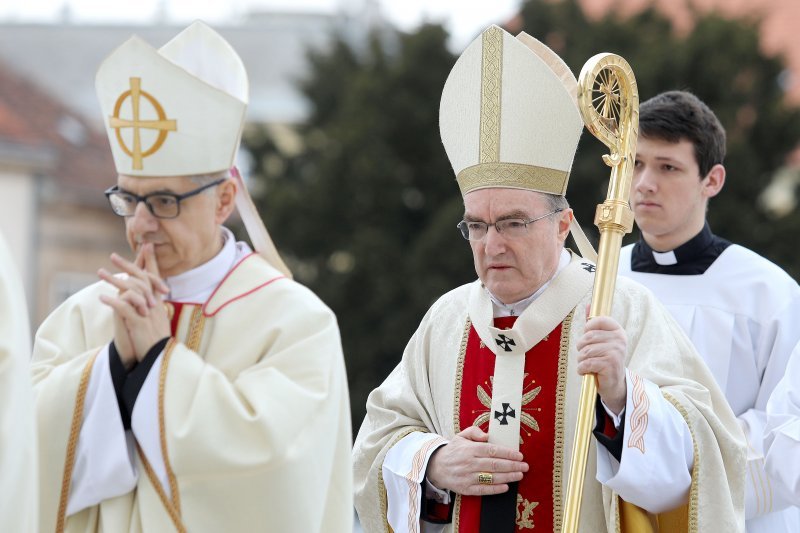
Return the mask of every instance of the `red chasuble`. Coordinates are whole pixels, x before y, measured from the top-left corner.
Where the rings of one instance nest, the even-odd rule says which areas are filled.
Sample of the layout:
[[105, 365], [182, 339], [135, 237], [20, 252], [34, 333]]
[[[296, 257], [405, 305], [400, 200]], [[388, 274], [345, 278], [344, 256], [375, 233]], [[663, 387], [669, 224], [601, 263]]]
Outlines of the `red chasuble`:
[[[519, 483], [516, 511], [517, 531], [560, 531], [562, 498], [561, 483], [563, 444], [563, 415], [569, 323], [569, 317], [526, 353], [520, 431], [520, 450], [530, 468]], [[492, 380], [496, 356], [481, 341], [473, 326], [471, 327], [463, 359], [461, 387], [456, 406], [459, 418], [459, 431], [473, 424], [488, 432], [492, 391]], [[478, 533], [480, 521], [481, 497], [459, 496], [454, 511], [454, 523], [459, 533]], [[501, 317], [494, 320], [495, 328], [506, 329], [512, 327], [517, 317]]]

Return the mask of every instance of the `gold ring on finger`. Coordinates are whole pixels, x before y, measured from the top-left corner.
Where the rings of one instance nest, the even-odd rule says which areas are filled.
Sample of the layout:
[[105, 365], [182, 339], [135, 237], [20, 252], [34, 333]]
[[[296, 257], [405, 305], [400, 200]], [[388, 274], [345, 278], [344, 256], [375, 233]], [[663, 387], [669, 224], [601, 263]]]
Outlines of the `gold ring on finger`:
[[493, 477], [492, 473], [482, 472], [481, 472], [477, 475], [478, 479], [478, 483], [480, 484], [489, 485], [493, 484]]

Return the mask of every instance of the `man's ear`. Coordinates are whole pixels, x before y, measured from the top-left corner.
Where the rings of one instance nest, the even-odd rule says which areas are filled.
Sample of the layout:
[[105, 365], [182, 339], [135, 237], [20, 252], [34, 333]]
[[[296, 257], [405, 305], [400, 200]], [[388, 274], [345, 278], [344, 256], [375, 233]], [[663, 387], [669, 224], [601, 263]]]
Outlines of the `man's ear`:
[[562, 241], [560, 242], [565, 242], [570, 230], [571, 223], [574, 216], [572, 208], [568, 208], [555, 215], [558, 216], [557, 222], [558, 224], [558, 238]]
[[702, 188], [702, 193], [704, 197], [708, 199], [714, 197], [720, 192], [724, 185], [726, 176], [726, 172], [725, 167], [721, 164], [715, 164], [703, 179]]
[[215, 220], [216, 224], [223, 224], [231, 214], [235, 208], [235, 201], [237, 189], [237, 185], [232, 179], [228, 179], [219, 185], [217, 191], [217, 200], [215, 214]]

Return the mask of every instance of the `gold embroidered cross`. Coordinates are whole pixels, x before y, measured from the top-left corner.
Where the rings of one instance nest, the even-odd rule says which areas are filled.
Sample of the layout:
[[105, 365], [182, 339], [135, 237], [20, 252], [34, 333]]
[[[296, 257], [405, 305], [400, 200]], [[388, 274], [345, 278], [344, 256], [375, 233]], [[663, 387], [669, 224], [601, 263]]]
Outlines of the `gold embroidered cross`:
[[[141, 79], [133, 76], [130, 80], [130, 89], [122, 93], [115, 103], [113, 116], [109, 117], [109, 125], [116, 130], [116, 136], [119, 144], [125, 153], [133, 158], [133, 170], [139, 170], [143, 168], [142, 159], [151, 155], [160, 149], [166, 139], [168, 132], [177, 130], [177, 120], [167, 119], [162, 105], [150, 94], [141, 90]], [[158, 137], [151, 147], [142, 152], [140, 133], [140, 129], [149, 129], [158, 130]], [[141, 104], [141, 97], [144, 97], [155, 110], [158, 118], [157, 120], [140, 120]], [[122, 104], [130, 96], [133, 115], [132, 119], [124, 119], [119, 117]], [[129, 148], [125, 143], [121, 134], [121, 128], [133, 128], [133, 149]]]

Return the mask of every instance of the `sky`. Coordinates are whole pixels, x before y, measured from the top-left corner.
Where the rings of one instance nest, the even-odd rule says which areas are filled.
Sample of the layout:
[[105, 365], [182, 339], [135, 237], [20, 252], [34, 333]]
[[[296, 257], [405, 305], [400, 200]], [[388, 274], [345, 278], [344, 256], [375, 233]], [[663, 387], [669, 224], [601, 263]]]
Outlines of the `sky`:
[[[211, 24], [235, 21], [252, 9], [333, 12], [342, 7], [350, 11], [362, 8], [364, 0], [115, 0], [3, 0], [0, 4], [0, 22], [55, 22], [60, 20], [67, 8], [72, 21], [83, 23], [99, 22], [106, 23], [147, 23], [155, 19], [160, 10], [166, 12], [168, 19], [173, 22], [188, 22], [200, 18]], [[382, 14], [401, 30], [409, 30], [426, 21], [443, 23], [452, 35], [452, 44], [462, 46], [491, 23], [504, 22], [513, 16], [521, 0], [372, 0], [378, 2]]]

